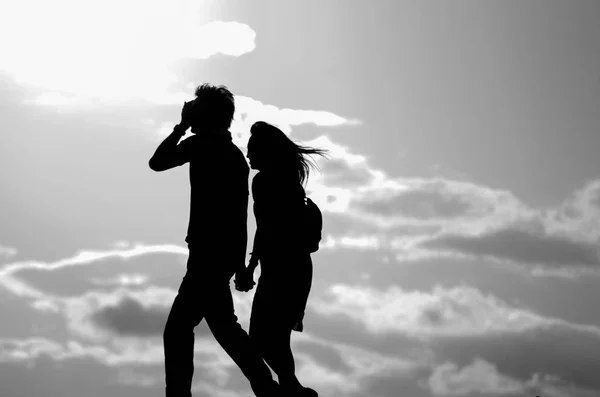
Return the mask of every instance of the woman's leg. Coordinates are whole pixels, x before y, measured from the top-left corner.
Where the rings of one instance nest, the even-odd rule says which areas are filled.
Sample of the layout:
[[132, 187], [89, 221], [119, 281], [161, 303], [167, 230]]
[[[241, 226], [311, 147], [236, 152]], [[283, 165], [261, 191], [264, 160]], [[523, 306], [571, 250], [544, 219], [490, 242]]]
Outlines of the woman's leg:
[[[312, 277], [312, 263], [308, 255], [308, 261], [299, 263], [287, 263], [294, 271], [286, 274], [282, 274], [276, 271], [265, 271], [264, 262], [268, 265], [271, 261], [261, 261], [263, 272], [257, 286], [252, 308], [249, 333], [251, 338], [267, 363], [271, 368], [277, 374], [280, 386], [290, 392], [289, 397], [303, 396], [314, 397], [318, 394], [313, 390], [302, 386], [296, 376], [294, 358], [291, 348], [291, 339], [292, 327], [302, 318], [308, 296], [310, 292]], [[285, 261], [276, 261], [281, 263]]]
[[251, 328], [254, 332], [251, 331], [251, 336], [255, 341], [266, 362], [278, 376], [279, 384], [283, 387], [295, 388], [301, 386], [295, 374], [295, 363], [290, 344], [291, 328], [286, 329], [281, 327], [276, 327], [268, 329], [261, 327], [257, 333], [255, 328]]
[[[298, 389], [302, 387], [295, 374], [295, 362], [291, 347], [291, 334], [295, 316], [289, 311], [294, 309], [293, 304], [288, 297], [282, 296], [278, 293], [280, 288], [280, 284], [273, 284], [268, 280], [261, 279], [257, 288], [252, 307], [249, 332], [250, 337], [266, 362], [277, 375], [281, 388]], [[285, 306], [285, 302], [292, 303], [292, 307]]]

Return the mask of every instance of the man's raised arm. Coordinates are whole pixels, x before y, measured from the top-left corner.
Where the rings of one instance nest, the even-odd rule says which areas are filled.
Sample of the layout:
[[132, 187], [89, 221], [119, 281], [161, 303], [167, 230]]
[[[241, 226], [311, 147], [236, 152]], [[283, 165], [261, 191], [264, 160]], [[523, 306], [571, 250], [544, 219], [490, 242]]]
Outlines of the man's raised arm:
[[185, 134], [187, 128], [184, 126], [176, 125], [172, 133], [163, 140], [149, 161], [149, 167], [154, 171], [164, 171], [174, 167], [179, 166], [185, 163], [186, 159], [178, 149], [178, 144], [180, 140]]
[[183, 164], [189, 160], [189, 154], [185, 144], [178, 145], [179, 141], [185, 134], [187, 130], [191, 125], [190, 121], [192, 116], [194, 101], [184, 102], [181, 113], [181, 122], [175, 126], [173, 132], [162, 141], [149, 161], [149, 167], [155, 171], [164, 171]]

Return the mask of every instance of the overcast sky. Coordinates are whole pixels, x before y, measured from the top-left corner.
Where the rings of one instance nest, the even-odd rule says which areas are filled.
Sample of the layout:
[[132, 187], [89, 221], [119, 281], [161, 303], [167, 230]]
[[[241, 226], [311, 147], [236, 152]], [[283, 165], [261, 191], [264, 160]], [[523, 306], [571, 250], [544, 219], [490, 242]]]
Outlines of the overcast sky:
[[[244, 152], [252, 122], [260, 119], [276, 124], [295, 141], [330, 150], [330, 161], [319, 160], [321, 171], [312, 173], [306, 190], [324, 211], [324, 240], [313, 258], [315, 273], [303, 333], [293, 333], [299, 379], [326, 397], [540, 396], [591, 397], [600, 395], [600, 276], [600, 5], [597, 1], [509, 0], [503, 1], [307, 0], [203, 1], [145, 0], [18, 0], [0, 4], [0, 318], [0, 395], [10, 397], [158, 397], [164, 394], [162, 330], [185, 268], [187, 249], [184, 241], [189, 211], [188, 165], [160, 174], [148, 169], [148, 159], [179, 119], [182, 102], [192, 99], [195, 86], [204, 82], [227, 85], [236, 96], [236, 118], [231, 128], [235, 142]], [[204, 325], [197, 327], [194, 396], [243, 397], [252, 395], [247, 382]], [[237, 314], [247, 330], [252, 295], [234, 291]], [[251, 237], [256, 227], [251, 215], [247, 223]]]

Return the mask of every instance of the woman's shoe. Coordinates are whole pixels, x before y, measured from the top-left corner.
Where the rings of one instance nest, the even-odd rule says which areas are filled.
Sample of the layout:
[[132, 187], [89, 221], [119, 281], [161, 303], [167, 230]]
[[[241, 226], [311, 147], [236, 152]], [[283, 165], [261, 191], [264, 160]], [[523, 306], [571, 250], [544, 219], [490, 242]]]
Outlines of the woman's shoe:
[[314, 390], [310, 388], [302, 386], [290, 388], [285, 387], [280, 385], [280, 389], [282, 393], [286, 397], [318, 397], [318, 393]]

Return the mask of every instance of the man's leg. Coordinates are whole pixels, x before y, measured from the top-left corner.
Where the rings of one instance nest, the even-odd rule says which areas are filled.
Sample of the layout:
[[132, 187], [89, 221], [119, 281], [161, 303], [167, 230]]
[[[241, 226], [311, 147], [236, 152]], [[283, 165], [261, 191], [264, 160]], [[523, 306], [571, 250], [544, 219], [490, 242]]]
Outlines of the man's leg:
[[202, 319], [202, 307], [193, 293], [198, 287], [192, 276], [188, 271], [183, 280], [173, 304], [166, 323], [163, 335], [165, 367], [166, 397], [191, 397], [191, 388], [194, 369], [193, 365], [194, 353], [194, 328]]
[[224, 277], [218, 282], [213, 283], [211, 290], [211, 297], [208, 298], [211, 303], [206, 310], [206, 320], [215, 338], [238, 366], [249, 381], [252, 389], [258, 397], [272, 395], [276, 386], [269, 369], [250, 340], [249, 336], [241, 327], [234, 312], [234, 307], [231, 290], [229, 284], [229, 278]]

